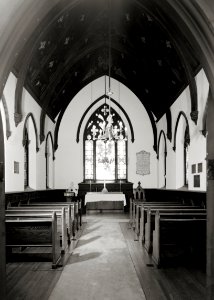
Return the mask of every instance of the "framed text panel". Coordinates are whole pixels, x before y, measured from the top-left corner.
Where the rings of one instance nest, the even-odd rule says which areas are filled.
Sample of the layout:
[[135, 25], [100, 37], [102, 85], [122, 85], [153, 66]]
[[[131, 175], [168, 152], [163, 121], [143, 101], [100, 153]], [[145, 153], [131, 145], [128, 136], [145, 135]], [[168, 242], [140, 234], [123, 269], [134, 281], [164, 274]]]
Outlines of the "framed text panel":
[[196, 164], [192, 164], [192, 174], [196, 173]]
[[201, 173], [203, 170], [202, 163], [198, 163], [198, 173]]
[[150, 173], [150, 153], [143, 150], [137, 153], [136, 154], [136, 174], [145, 175], [151, 174]]

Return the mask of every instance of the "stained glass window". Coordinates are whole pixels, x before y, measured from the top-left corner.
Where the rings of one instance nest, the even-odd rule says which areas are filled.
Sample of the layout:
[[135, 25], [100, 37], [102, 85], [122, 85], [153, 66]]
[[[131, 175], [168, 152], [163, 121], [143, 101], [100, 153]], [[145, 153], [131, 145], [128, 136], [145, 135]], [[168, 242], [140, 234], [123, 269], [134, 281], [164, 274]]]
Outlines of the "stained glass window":
[[46, 143], [46, 151], [45, 155], [46, 159], [46, 188], [49, 188], [49, 154], [50, 156], [49, 149], [49, 145], [47, 140]]
[[93, 148], [93, 141], [89, 139], [85, 141], [85, 179], [93, 179]]
[[109, 141], [105, 142], [101, 140], [97, 140], [96, 143], [96, 179], [101, 180], [103, 179], [108, 180], [114, 180], [115, 178], [115, 142], [113, 141]]
[[118, 171], [118, 179], [126, 179], [126, 141], [122, 140], [119, 140], [117, 143], [117, 153]]
[[104, 104], [98, 108], [90, 118], [86, 126], [84, 134], [84, 148], [85, 146], [84, 154], [85, 180], [127, 180], [127, 133], [125, 125], [118, 113], [111, 108], [111, 111], [109, 115], [109, 107], [105, 104]]
[[188, 182], [189, 166], [189, 152], [188, 154], [189, 147], [188, 147], [190, 143], [189, 130], [187, 126], [186, 128], [184, 138], [184, 185], [188, 186]]
[[184, 147], [184, 185], [188, 185], [188, 181], [189, 167], [189, 159], [188, 146]]
[[27, 129], [25, 129], [25, 138], [24, 155], [24, 188], [27, 188], [29, 185], [29, 139]]

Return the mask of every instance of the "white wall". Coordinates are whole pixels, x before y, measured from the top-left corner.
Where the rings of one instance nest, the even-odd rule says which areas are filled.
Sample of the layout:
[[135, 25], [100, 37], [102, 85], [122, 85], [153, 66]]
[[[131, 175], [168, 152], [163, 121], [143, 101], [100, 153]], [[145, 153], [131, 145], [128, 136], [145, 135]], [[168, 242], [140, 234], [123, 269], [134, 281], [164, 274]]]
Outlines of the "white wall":
[[[76, 137], [77, 129], [80, 119], [87, 108], [91, 103], [99, 97], [104, 94], [104, 76], [88, 85], [77, 94], [69, 105], [60, 124], [58, 142], [59, 147], [55, 154], [56, 158], [52, 166], [53, 187], [58, 188], [68, 188], [72, 180], [74, 183], [74, 188], [78, 188], [78, 183], [83, 181], [83, 134], [86, 123], [91, 114], [105, 101], [103, 100], [96, 104], [86, 116], [83, 122], [80, 133], [80, 142], [76, 143]], [[129, 139], [128, 144], [128, 180], [133, 182], [136, 187], [139, 180], [142, 182], [142, 186], [146, 188], [161, 186], [163, 180], [158, 179], [163, 166], [158, 168], [156, 154], [153, 148], [153, 132], [150, 120], [143, 106], [137, 97], [127, 88], [116, 80], [112, 80], [113, 97], [125, 110], [128, 114], [133, 126], [135, 137], [134, 143], [131, 142], [131, 135], [127, 120], [117, 106], [112, 103], [113, 108], [119, 113], [127, 126]], [[16, 82], [16, 77], [11, 73], [5, 86], [4, 93], [8, 108], [9, 118], [12, 133], [8, 140], [5, 139], [5, 179], [6, 191], [22, 191], [24, 188], [24, 149], [22, 143], [24, 121], [29, 112], [32, 112], [34, 116], [38, 133], [40, 132], [40, 118], [41, 108], [33, 99], [27, 91], [24, 91], [22, 107], [23, 113], [23, 120], [16, 128], [14, 121], [14, 105]], [[174, 137], [174, 131], [177, 118], [180, 111], [184, 111], [188, 119], [190, 130], [189, 163], [190, 167], [194, 164], [203, 163], [203, 172], [199, 174], [201, 181], [201, 187], [196, 189], [193, 185], [194, 174], [189, 173], [189, 189], [193, 189], [206, 190], [206, 139], [201, 133], [203, 116], [208, 93], [209, 86], [204, 72], [202, 69], [196, 77], [199, 103], [199, 116], [197, 125], [191, 120], [190, 115], [191, 107], [189, 89], [185, 90], [171, 107], [172, 119], [172, 137]], [[172, 149], [174, 141], [170, 142], [167, 137], [166, 179], [166, 188], [174, 188], [179, 187], [179, 178], [173, 175], [180, 173], [177, 172], [180, 165], [178, 151], [174, 152]], [[39, 152], [36, 153], [33, 160], [35, 164], [33, 168], [35, 173], [31, 175], [33, 181], [32, 186], [35, 189], [46, 189], [45, 156], [45, 141], [39, 147]], [[144, 150], [151, 153], [151, 174], [144, 176], [136, 174], [136, 153], [142, 150]], [[164, 115], [157, 123], [158, 138], [161, 130], [167, 133], [166, 118]], [[45, 125], [45, 135], [50, 131], [54, 134], [55, 124], [46, 116]], [[14, 174], [14, 161], [19, 162], [19, 174]], [[6, 130], [5, 125], [5, 118], [1, 103], [0, 109], [2, 114], [4, 131]]]
[[[89, 105], [100, 96], [104, 94], [105, 86], [105, 77], [101, 77], [81, 90], [71, 101], [64, 115], [59, 129], [58, 144], [59, 146], [56, 152], [55, 173], [55, 186], [58, 188], [68, 188], [72, 180], [76, 189], [79, 182], [83, 182], [83, 134], [86, 123], [93, 112], [104, 103], [104, 100], [98, 102], [88, 113], [83, 121], [80, 133], [80, 142], [76, 144], [76, 135], [79, 122], [83, 114]], [[156, 154], [153, 149], [153, 133], [150, 121], [146, 111], [136, 96], [127, 88], [122, 84], [117, 81], [112, 79], [111, 84], [113, 95], [113, 99], [117, 101], [124, 109], [127, 113], [132, 123], [133, 129], [134, 129], [135, 139], [134, 143], [131, 142], [131, 135], [127, 120], [123, 114], [112, 101], [112, 106], [121, 116], [128, 130], [128, 180], [134, 183], [134, 186], [137, 186], [137, 182], [141, 180], [143, 187], [156, 187], [157, 181], [156, 175], [157, 169], [156, 158]], [[136, 174], [136, 153], [142, 150], [144, 150], [151, 153], [151, 174], [144, 176]], [[65, 162], [65, 157], [67, 158]]]
[[0, 100], [0, 109], [2, 120], [3, 129], [4, 135], [4, 141], [6, 141], [6, 118], [4, 109], [3, 104], [2, 100], [1, 102]]
[[[12, 133], [9, 139], [5, 143], [5, 191], [19, 191], [24, 189], [24, 170], [23, 166], [24, 160], [24, 152], [22, 144], [23, 135], [23, 131], [21, 130], [21, 126], [15, 127], [14, 118], [14, 101], [15, 97], [16, 79], [14, 75], [10, 74], [7, 81], [6, 85], [4, 89], [4, 95], [8, 106], [8, 110], [11, 127], [11, 131]], [[14, 161], [19, 162], [19, 174], [14, 174]]]
[[207, 184], [207, 170], [206, 166], [207, 148], [207, 139], [200, 133], [203, 128], [202, 121], [203, 120], [204, 112], [207, 100], [209, 88], [209, 84], [205, 74], [202, 69], [196, 77], [198, 96], [199, 101], [198, 105], [199, 115], [198, 122], [197, 126], [193, 126], [191, 132], [191, 143], [189, 148], [190, 154], [189, 161], [191, 167], [193, 163], [196, 164], [196, 170], [198, 163], [203, 163], [203, 169], [202, 173], [196, 172], [196, 175], [200, 175], [200, 181], [201, 185], [199, 189], [193, 186], [193, 180], [195, 174], [190, 174], [189, 181], [189, 185], [190, 189], [199, 190], [206, 190]]
[[[184, 131], [185, 123], [183, 117], [180, 118], [177, 134], [176, 143], [176, 152], [173, 151], [174, 137], [175, 126], [180, 110], [185, 113], [188, 120], [190, 131], [189, 162], [188, 188], [191, 190], [206, 190], [206, 138], [201, 134], [202, 126], [202, 121], [203, 117], [208, 94], [209, 86], [206, 76], [202, 69], [195, 78], [196, 80], [198, 96], [198, 109], [199, 113], [197, 125], [192, 121], [190, 116], [191, 108], [191, 104], [189, 88], [187, 87], [170, 108], [172, 116], [172, 143], [167, 138], [167, 156], [166, 165], [167, 169], [166, 174], [166, 188], [171, 189], [183, 187], [183, 147], [180, 146], [183, 144], [182, 137], [183, 139], [182, 126]], [[200, 176], [200, 187], [194, 187], [194, 175], [191, 171], [193, 163], [197, 165], [202, 162], [203, 166], [203, 172], [199, 174]], [[164, 116], [157, 122], [158, 136], [162, 129], [167, 135], [167, 128], [166, 117]]]
[[[23, 95], [22, 107], [23, 115], [23, 119], [17, 127], [15, 126], [14, 117], [15, 92], [16, 84], [16, 77], [11, 73], [8, 79], [4, 89], [4, 94], [8, 108], [9, 117], [11, 129], [12, 133], [8, 140], [5, 140], [5, 188], [6, 192], [19, 191], [24, 191], [24, 149], [22, 144], [23, 134], [23, 129], [26, 116], [27, 116], [31, 111], [35, 119], [38, 135], [40, 131], [40, 118], [41, 108], [26, 90], [24, 88]], [[39, 143], [39, 152], [30, 155], [34, 155], [34, 157], [31, 157], [31, 170], [30, 179], [31, 188], [36, 189], [46, 189], [45, 178], [45, 141], [40, 145]], [[53, 135], [55, 124], [47, 117], [45, 118], [48, 119], [45, 124], [45, 135], [50, 129]], [[19, 174], [14, 174], [14, 161], [19, 162]], [[30, 132], [32, 133], [32, 137], [35, 136], [34, 128], [30, 120]], [[35, 148], [35, 143], [34, 139], [30, 138], [32, 141], [29, 146]]]

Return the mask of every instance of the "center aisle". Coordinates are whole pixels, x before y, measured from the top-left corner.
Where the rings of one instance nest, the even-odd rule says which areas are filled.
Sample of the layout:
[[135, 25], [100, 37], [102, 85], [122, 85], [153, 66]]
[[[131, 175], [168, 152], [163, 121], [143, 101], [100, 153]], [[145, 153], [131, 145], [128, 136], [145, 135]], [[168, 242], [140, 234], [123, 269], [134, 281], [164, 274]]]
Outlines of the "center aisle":
[[146, 299], [135, 270], [124, 238], [120, 228], [119, 222], [128, 221], [124, 215], [96, 215], [86, 216], [85, 220], [87, 223], [80, 238], [61, 275], [49, 299], [64, 300], [68, 299], [77, 300], [126, 300], [124, 299], [141, 300]]

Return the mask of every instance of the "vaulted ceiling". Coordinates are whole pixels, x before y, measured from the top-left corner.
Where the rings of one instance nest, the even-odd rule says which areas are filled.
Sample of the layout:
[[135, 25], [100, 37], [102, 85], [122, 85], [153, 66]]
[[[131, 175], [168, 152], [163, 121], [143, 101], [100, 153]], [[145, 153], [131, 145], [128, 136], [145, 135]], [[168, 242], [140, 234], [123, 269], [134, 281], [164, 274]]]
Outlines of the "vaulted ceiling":
[[179, 28], [179, 24], [175, 23], [167, 8], [161, 1], [153, 0], [98, 0], [72, 1], [65, 0], [55, 6], [40, 23], [29, 40], [25, 42], [22, 53], [20, 54], [14, 67], [14, 74], [22, 77], [25, 88], [30, 92], [45, 112], [53, 119], [65, 108], [79, 90], [87, 84], [100, 76], [109, 74], [109, 45], [111, 57], [110, 70], [111, 77], [117, 79], [131, 89], [150, 112], [158, 119], [165, 113], [183, 90], [188, 85], [199, 69], [200, 65], [189, 42]]

